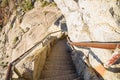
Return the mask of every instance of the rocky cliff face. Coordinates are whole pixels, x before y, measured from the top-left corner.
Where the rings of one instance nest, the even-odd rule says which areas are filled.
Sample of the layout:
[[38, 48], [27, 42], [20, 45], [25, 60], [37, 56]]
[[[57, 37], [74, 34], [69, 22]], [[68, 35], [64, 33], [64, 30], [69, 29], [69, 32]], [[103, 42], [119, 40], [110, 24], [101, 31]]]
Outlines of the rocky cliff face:
[[[54, 0], [57, 4], [57, 5], [60, 9], [63, 15], [65, 16], [68, 28], [68, 34], [71, 40], [75, 42], [88, 41], [102, 41], [106, 42], [113, 41], [120, 41], [120, 0]], [[106, 80], [118, 80], [120, 79], [119, 75], [120, 76], [119, 70], [116, 69], [120, 68], [120, 64], [116, 64], [111, 68], [109, 69], [108, 70], [103, 67], [103, 64], [107, 62], [110, 58], [113, 52], [113, 50], [102, 49], [98, 48], [93, 48], [87, 49], [75, 48], [82, 51], [83, 52], [88, 54], [89, 56], [89, 61], [91, 66]], [[119, 63], [119, 61], [117, 62]]]
[[[0, 80], [4, 80], [4, 76], [3, 76], [6, 72], [8, 63], [15, 59], [19, 56], [24, 52], [30, 48], [37, 42], [41, 40], [44, 37], [50, 32], [52, 31], [59, 30], [54, 24], [54, 22], [61, 16], [61, 12], [65, 17], [67, 25], [67, 29], [64, 30], [68, 30], [68, 35], [72, 41], [76, 42], [87, 41], [106, 41], [104, 42], [113, 41], [120, 41], [120, 0], [54, 0], [56, 2], [58, 9], [54, 4], [50, 4], [45, 1], [52, 2], [53, 0], [4, 0], [0, 1], [0, 52]], [[105, 69], [103, 65], [104, 64], [108, 61], [113, 53], [114, 50], [110, 50], [97, 48], [80, 48], [74, 47], [81, 52], [85, 53], [88, 58], [89, 63], [88, 63], [90, 67], [94, 68], [105, 80], [119, 80], [120, 78], [120, 70], [119, 72], [120, 65], [118, 60], [116, 65], [115, 63], [111, 68]], [[90, 72], [88, 68], [86, 68], [86, 66], [82, 66], [83, 68], [79, 68], [81, 67], [81, 62], [79, 56], [81, 55], [75, 53], [74, 60], [77, 56], [77, 59], [75, 60], [79, 61], [79, 65], [77, 61], [76, 63], [78, 64], [78, 70], [82, 69], [82, 72], [85, 67], [84, 71], [84, 79], [87, 80], [92, 80], [90, 79], [98, 80], [95, 75], [90, 75], [92, 71]], [[30, 62], [25, 61], [27, 62], [22, 62], [20, 67], [25, 69], [22, 70], [30, 70], [34, 69]], [[64, 20], [60, 22], [66, 23], [64, 21]], [[59, 24], [59, 21], [58, 23], [56, 22], [55, 24]], [[60, 24], [63, 25], [65, 24]]]
[[0, 0], [0, 14], [1, 12], [0, 17], [0, 25], [2, 26], [6, 25], [9, 20], [11, 15], [12, 15], [13, 11], [17, 11], [15, 12], [19, 14], [18, 15], [20, 14], [18, 12], [22, 11], [24, 13], [29, 10], [33, 8], [34, 6], [34, 4], [36, 0]]
[[[39, 1], [36, 1], [36, 2], [33, 9], [25, 12], [22, 10], [18, 11], [14, 10], [13, 11], [10, 17], [10, 19], [8, 19], [8, 21], [5, 26], [2, 27], [0, 34], [0, 80], [4, 80], [4, 76], [2, 75], [6, 74], [7, 66], [10, 62], [14, 60], [30, 48], [36, 43], [42, 39], [49, 33], [53, 31], [61, 30], [53, 24], [61, 15], [61, 13], [58, 9], [54, 4], [47, 4], [47, 6], [44, 2], [44, 4]], [[31, 69], [33, 68], [30, 62], [22, 63], [22, 68], [27, 69], [27, 68]], [[19, 8], [20, 7], [16, 8], [19, 9]], [[21, 6], [20, 8], [22, 8]]]

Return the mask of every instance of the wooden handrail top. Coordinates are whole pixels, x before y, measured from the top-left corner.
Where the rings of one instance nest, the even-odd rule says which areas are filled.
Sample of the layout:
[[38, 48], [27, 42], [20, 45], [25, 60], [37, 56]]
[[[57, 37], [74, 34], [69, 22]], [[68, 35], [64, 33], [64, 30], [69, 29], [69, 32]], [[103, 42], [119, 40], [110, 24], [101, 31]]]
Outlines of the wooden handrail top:
[[95, 41], [89, 42], [73, 42], [69, 41], [69, 44], [80, 47], [92, 47], [97, 48], [110, 49], [116, 49], [118, 47], [120, 50], [120, 42], [95, 42], [97, 41], [93, 42]]

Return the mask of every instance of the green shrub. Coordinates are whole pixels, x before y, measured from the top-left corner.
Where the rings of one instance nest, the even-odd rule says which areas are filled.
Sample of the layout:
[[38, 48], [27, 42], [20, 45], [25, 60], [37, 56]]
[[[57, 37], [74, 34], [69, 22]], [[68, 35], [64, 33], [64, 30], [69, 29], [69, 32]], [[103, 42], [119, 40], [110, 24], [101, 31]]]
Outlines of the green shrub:
[[25, 13], [27, 11], [33, 9], [34, 5], [31, 0], [24, 0], [24, 2], [23, 0], [21, 4], [18, 5], [22, 8], [22, 9]]
[[46, 1], [42, 1], [42, 3], [41, 7], [44, 7], [50, 5], [48, 4], [51, 4]]
[[40, 0], [42, 4], [41, 7], [44, 7], [49, 5], [54, 6], [56, 6], [56, 3], [54, 2], [50, 2], [50, 3], [44, 0]]

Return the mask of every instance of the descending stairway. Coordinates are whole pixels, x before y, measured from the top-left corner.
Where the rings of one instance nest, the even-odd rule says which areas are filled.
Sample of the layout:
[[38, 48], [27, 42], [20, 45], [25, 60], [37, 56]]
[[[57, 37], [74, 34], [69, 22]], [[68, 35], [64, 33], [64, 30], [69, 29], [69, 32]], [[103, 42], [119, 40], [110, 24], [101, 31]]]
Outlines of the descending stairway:
[[47, 59], [44, 67], [41, 74], [40, 80], [79, 80], [81, 79], [77, 78], [79, 76], [77, 76], [75, 68], [72, 62], [72, 60], [70, 54], [67, 50], [68, 49], [66, 43], [65, 44], [66, 40], [59, 40], [53, 47], [53, 48], [50, 54]]

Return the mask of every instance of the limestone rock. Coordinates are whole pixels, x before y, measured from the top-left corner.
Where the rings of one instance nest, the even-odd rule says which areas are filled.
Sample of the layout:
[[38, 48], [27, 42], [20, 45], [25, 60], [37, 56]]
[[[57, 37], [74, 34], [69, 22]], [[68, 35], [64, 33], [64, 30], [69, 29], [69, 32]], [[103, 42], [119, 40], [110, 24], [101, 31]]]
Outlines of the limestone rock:
[[[29, 11], [25, 13], [24, 17], [22, 13], [22, 17], [23, 16], [22, 20], [19, 19], [21, 15], [20, 14], [16, 14], [16, 11], [14, 11], [9, 20], [7, 24], [5, 25], [0, 33], [0, 64], [0, 75], [3, 74], [5, 76], [7, 68], [8, 63], [9, 63], [17, 58], [26, 51], [32, 47], [39, 41], [40, 41], [49, 33], [53, 31], [61, 30], [59, 28], [54, 25], [54, 23], [61, 15], [61, 13], [56, 6], [48, 5], [49, 6], [42, 7], [40, 8], [36, 7]], [[28, 61], [22, 61], [20, 65], [18, 64], [20, 68], [22, 65], [22, 70], [19, 71], [23, 74], [25, 70], [25, 72], [29, 72], [29, 71], [25, 69], [28, 69], [32, 71], [34, 66], [31, 65], [32, 63]], [[55, 30], [49, 30], [51, 26]], [[1, 65], [1, 64], [5, 63], [4, 64], [2, 68], [1, 69]], [[25, 74], [31, 76], [32, 73], [28, 74]], [[28, 77], [27, 77], [25, 78], [30, 78]], [[3, 71], [1, 70], [2, 69], [3, 69]], [[38, 4], [39, 6], [39, 3]]]
[[[120, 12], [120, 8], [119, 6], [120, 0], [83, 0], [54, 0], [64, 16], [65, 16], [68, 28], [68, 34], [71, 40], [75, 42], [88, 41], [102, 41], [106, 42], [113, 41], [120, 41], [120, 21], [119, 23], [120, 17], [119, 18]], [[93, 48], [89, 49], [84, 49], [78, 48], [76, 49], [83, 51], [81, 52], [85, 52], [85, 50], [88, 50], [89, 54], [89, 60], [91, 65], [94, 69], [98, 71], [99, 74], [106, 80], [119, 80], [119, 77], [118, 77], [120, 74], [118, 73], [114, 73], [115, 67], [111, 69], [107, 70], [104, 68], [102, 64], [106, 63], [106, 62], [111, 56], [113, 51], [112, 50], [102, 49]], [[119, 67], [120, 68], [119, 64], [115, 64]], [[101, 71], [102, 69], [102, 73]]]
[[[18, 56], [22, 53], [29, 49], [31, 47], [37, 42], [39, 41], [48, 34], [47, 31], [48, 29], [58, 17], [60, 17], [61, 14], [56, 7], [49, 6], [49, 8], [41, 9], [40, 10], [37, 8], [34, 9], [25, 14], [21, 24], [20, 25], [20, 26], [24, 32], [26, 32], [22, 37], [22, 39], [18, 46], [13, 50], [13, 56], [16, 56], [14, 55]], [[50, 11], [52, 10], [54, 9], [54, 11]], [[17, 52], [18, 54], [15, 53]]]

